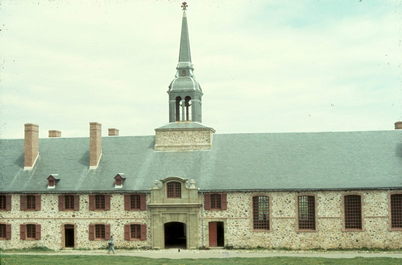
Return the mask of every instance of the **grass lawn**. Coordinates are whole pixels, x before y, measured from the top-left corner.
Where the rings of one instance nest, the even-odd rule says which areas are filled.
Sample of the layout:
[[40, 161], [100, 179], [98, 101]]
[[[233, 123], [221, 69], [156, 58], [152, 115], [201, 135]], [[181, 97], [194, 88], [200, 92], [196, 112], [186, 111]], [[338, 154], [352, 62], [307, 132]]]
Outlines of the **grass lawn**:
[[263, 258], [236, 258], [214, 259], [154, 259], [138, 257], [118, 256], [66, 256], [56, 255], [52, 256], [38, 255], [8, 255], [0, 257], [0, 265], [74, 265], [78, 264], [93, 265], [126, 265], [130, 264], [137, 265], [163, 264], [170, 265], [211, 265], [217, 264], [260, 265], [265, 264], [272, 265], [289, 265], [293, 264], [302, 265], [330, 264], [371, 265], [398, 265], [402, 264], [402, 259], [386, 258], [364, 258], [342, 259], [312, 258], [281, 257]]

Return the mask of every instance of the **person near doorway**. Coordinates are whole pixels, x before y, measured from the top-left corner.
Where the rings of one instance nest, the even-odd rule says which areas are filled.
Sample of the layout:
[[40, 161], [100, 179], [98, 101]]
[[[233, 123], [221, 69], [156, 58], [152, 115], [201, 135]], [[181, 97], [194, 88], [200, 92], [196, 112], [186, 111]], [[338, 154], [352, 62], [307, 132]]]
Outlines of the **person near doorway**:
[[114, 255], [115, 254], [114, 243], [113, 235], [112, 234], [108, 242], [108, 253], [109, 255], [111, 251]]

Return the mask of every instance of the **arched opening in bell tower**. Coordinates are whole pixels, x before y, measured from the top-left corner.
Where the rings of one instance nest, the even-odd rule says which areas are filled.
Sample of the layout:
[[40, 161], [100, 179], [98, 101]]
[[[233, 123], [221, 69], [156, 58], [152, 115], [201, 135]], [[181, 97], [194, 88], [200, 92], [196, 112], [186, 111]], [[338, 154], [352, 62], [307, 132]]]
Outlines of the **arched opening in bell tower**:
[[192, 119], [191, 117], [192, 113], [191, 106], [192, 106], [191, 102], [191, 98], [190, 96], [186, 96], [185, 99], [185, 120], [187, 121], [191, 121]]
[[176, 107], [175, 111], [176, 117], [176, 121], [180, 121], [180, 106], [181, 100], [182, 100], [180, 96], [179, 96], [177, 97], [176, 98]]

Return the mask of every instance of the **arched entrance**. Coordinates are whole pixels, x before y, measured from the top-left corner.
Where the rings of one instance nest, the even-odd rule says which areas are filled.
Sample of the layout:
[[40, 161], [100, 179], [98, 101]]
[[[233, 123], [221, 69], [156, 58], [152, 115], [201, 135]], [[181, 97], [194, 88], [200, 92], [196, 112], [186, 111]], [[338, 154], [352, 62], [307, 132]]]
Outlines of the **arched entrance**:
[[164, 224], [165, 246], [165, 248], [186, 248], [187, 239], [186, 234], [186, 225], [185, 223], [177, 222], [170, 222]]

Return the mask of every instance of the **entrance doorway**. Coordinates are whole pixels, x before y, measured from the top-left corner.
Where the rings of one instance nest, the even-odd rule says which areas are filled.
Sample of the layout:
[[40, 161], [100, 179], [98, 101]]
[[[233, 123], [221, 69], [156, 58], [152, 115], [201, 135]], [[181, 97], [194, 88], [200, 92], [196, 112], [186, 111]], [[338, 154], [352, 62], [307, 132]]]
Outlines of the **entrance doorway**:
[[66, 224], [65, 226], [64, 224], [64, 241], [65, 247], [69, 247], [73, 248], [75, 245], [74, 238], [75, 236], [74, 225], [70, 224]]
[[209, 222], [209, 246], [212, 247], [223, 247], [224, 245], [224, 223], [222, 222]]
[[165, 245], [165, 248], [186, 248], [186, 224], [179, 222], [170, 222], [164, 224]]

